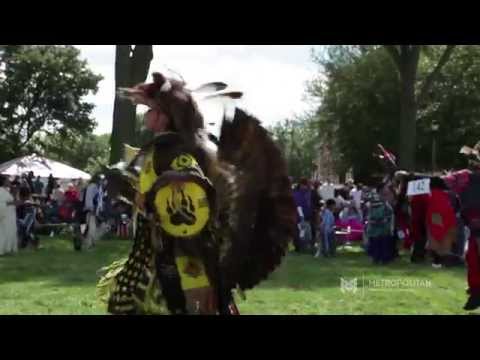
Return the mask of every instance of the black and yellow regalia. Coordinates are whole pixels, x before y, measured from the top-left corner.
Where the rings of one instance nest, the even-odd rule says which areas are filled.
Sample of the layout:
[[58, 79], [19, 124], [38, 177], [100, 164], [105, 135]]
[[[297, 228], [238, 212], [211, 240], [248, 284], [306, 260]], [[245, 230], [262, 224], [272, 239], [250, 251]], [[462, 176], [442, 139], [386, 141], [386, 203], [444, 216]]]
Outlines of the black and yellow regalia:
[[[123, 91], [129, 96], [133, 94], [159, 103], [172, 121], [172, 126], [138, 151], [126, 168], [107, 170], [111, 194], [125, 198], [136, 206], [136, 222], [133, 248], [128, 258], [117, 262], [108, 267], [98, 286], [100, 298], [108, 304], [108, 312], [115, 314], [238, 314], [233, 298], [233, 291], [251, 289], [268, 276], [281, 262], [295, 231], [295, 208], [285, 163], [279, 150], [257, 119], [237, 107], [231, 116], [224, 117], [219, 138], [215, 140], [203, 127], [203, 118], [190, 92], [182, 82], [169, 79], [160, 74], [154, 74], [154, 82]], [[237, 97], [238, 93], [224, 91], [217, 96]]]

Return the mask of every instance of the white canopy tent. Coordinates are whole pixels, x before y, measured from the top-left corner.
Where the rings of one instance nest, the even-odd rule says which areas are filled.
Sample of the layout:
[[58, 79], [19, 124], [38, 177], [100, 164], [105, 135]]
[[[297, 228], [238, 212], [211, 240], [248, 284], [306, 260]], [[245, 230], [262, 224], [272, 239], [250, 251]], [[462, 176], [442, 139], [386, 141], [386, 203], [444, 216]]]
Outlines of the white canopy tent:
[[48, 178], [51, 173], [54, 178], [63, 179], [77, 179], [90, 180], [91, 176], [87, 173], [62, 163], [33, 154], [30, 155], [13, 159], [0, 165], [0, 174], [14, 176], [19, 176], [25, 173], [32, 171], [35, 176], [39, 176], [42, 178]]

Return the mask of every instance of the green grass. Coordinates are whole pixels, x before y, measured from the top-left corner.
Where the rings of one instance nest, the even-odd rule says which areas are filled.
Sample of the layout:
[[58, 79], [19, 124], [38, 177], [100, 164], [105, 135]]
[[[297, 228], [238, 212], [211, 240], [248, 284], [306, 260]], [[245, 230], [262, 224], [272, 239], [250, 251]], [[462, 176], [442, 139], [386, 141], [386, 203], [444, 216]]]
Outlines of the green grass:
[[[354, 249], [340, 251], [336, 259], [317, 259], [307, 255], [289, 254], [282, 265], [270, 278], [255, 289], [246, 293], [248, 299], [238, 301], [241, 314], [465, 314], [462, 307], [466, 300], [466, 272], [464, 268], [436, 270], [427, 265], [411, 265], [405, 256], [388, 266], [373, 266], [364, 253]], [[103, 240], [92, 252], [74, 252], [71, 241], [61, 238], [42, 238], [42, 249], [38, 251], [26, 250], [14, 255], [0, 257], [0, 314], [105, 314], [105, 309], [97, 303], [95, 293], [97, 270], [129, 252], [130, 242], [119, 240]], [[429, 280], [431, 288], [384, 289], [373, 289], [368, 286], [370, 280], [399, 280]], [[357, 278], [358, 288], [356, 293], [349, 292], [341, 293], [340, 278], [349, 279]]]
[[114, 241], [104, 240], [94, 251], [80, 252], [75, 252], [71, 241], [60, 238], [48, 238], [43, 237], [41, 241], [42, 248], [38, 251], [26, 250], [14, 255], [0, 257], [0, 314], [104, 314], [105, 310], [97, 303], [95, 294], [97, 278], [96, 272], [102, 267], [116, 260], [128, 252], [131, 244], [127, 241]]

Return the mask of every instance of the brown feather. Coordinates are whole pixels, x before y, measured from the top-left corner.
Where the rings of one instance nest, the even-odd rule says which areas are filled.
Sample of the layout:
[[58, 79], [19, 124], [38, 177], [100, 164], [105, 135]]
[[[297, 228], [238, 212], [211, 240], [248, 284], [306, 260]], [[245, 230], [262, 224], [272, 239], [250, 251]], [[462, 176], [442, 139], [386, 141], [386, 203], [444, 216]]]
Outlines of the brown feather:
[[234, 288], [238, 283], [241, 289], [252, 288], [269, 275], [280, 263], [295, 232], [295, 207], [285, 162], [280, 151], [258, 120], [238, 108], [232, 122], [224, 122], [219, 145], [219, 160], [235, 165], [235, 193], [223, 200], [232, 203], [231, 216], [231, 227], [232, 245], [222, 263], [226, 285]]

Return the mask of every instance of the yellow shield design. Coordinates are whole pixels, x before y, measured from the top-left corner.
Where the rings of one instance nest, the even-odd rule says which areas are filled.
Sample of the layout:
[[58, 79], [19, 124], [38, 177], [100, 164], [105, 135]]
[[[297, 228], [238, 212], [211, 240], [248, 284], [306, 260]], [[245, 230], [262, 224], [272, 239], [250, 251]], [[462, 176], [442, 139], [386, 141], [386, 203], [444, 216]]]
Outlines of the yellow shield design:
[[154, 203], [158, 214], [160, 218], [160, 225], [165, 232], [171, 236], [183, 238], [198, 235], [204, 228], [209, 220], [210, 212], [209, 204], [206, 192], [201, 186], [194, 182], [175, 182], [160, 188], [155, 197]]

